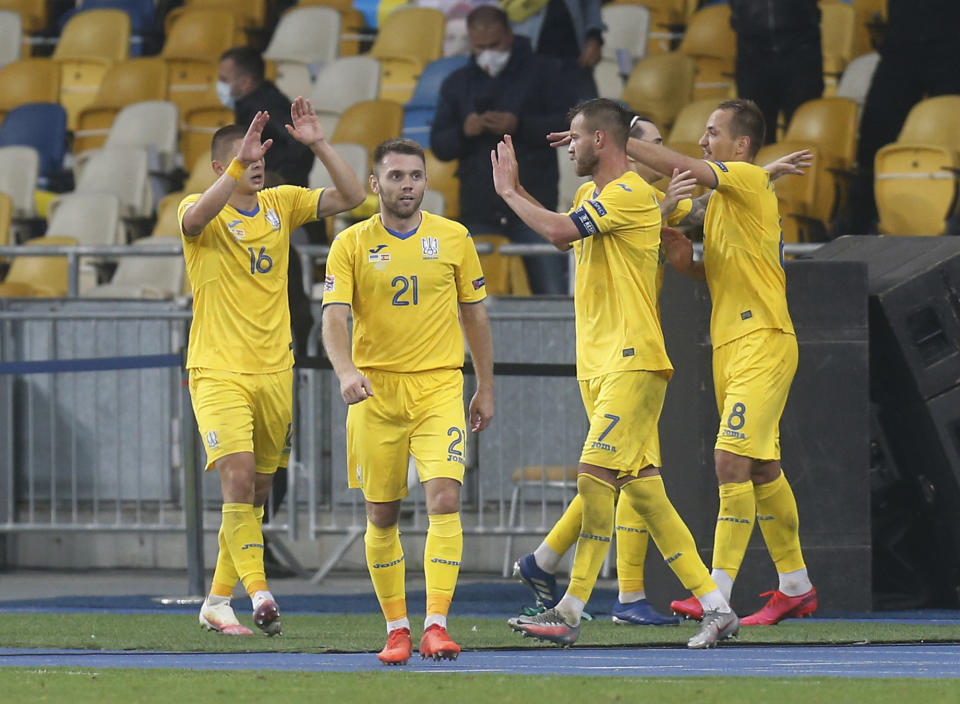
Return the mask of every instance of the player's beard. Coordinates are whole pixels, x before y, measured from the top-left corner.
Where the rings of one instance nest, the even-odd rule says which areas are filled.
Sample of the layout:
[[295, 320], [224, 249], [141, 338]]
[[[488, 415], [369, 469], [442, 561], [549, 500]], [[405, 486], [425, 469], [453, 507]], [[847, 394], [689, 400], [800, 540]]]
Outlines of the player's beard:
[[591, 176], [599, 161], [599, 157], [595, 153], [592, 148], [588, 147], [585, 153], [581, 152], [575, 153], [574, 165], [577, 176]]
[[383, 209], [386, 210], [389, 215], [398, 219], [405, 219], [411, 217], [420, 207], [423, 197], [422, 192], [419, 197], [411, 201], [400, 201], [402, 195], [391, 201], [384, 201], [382, 205]]

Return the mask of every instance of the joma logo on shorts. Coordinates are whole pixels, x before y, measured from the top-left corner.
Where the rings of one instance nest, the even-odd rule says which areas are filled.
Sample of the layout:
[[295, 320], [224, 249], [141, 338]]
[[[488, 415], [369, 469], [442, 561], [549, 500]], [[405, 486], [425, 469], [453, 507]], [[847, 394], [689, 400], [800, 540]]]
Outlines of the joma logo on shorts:
[[456, 463], [465, 464], [464, 457], [452, 454], [448, 454], [447, 461], [458, 462]]
[[726, 437], [731, 437], [741, 439], [746, 439], [746, 434], [731, 430], [727, 429], [723, 429], [720, 434]]
[[241, 548], [242, 550], [246, 550], [252, 548], [258, 548], [262, 550], [264, 546], [263, 545], [262, 543], [250, 543], [248, 544], [244, 544]]
[[594, 441], [591, 446], [591, 448], [599, 449], [614, 452], [618, 451], [616, 447], [603, 442]]

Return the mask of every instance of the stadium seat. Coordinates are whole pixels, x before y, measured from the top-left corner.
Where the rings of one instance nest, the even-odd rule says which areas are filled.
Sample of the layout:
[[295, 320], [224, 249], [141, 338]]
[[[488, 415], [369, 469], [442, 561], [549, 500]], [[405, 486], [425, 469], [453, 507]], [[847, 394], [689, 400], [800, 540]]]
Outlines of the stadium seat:
[[443, 51], [444, 27], [445, 21], [443, 13], [436, 9], [415, 7], [403, 7], [389, 14], [378, 33], [369, 55], [381, 61], [381, 77], [379, 97], [384, 100], [393, 100], [401, 104], [408, 102], [421, 72], [428, 62], [441, 58]]
[[613, 100], [620, 101], [621, 99], [625, 82], [624, 77], [621, 75], [619, 66], [615, 62], [602, 59], [594, 68], [594, 79], [597, 86], [598, 93], [598, 97], [607, 98]]
[[[11, 227], [14, 206], [12, 197], [0, 189], [0, 246], [7, 246], [14, 244], [13, 231]], [[6, 263], [8, 259], [4, 257], [0, 257], [0, 262]]]
[[59, 101], [60, 91], [60, 67], [48, 58], [29, 58], [13, 62], [0, 69], [0, 121], [11, 108], [30, 103], [55, 103]]
[[854, 56], [855, 10], [848, 2], [820, 3], [821, 18], [820, 22], [824, 80], [824, 96], [834, 95], [841, 75]]
[[148, 178], [148, 157], [146, 149], [135, 147], [106, 147], [92, 153], [77, 176], [74, 193], [109, 193], [115, 195], [120, 201], [121, 217], [149, 217], [153, 209], [153, 198]]
[[129, 59], [130, 33], [130, 16], [121, 10], [99, 9], [77, 13], [68, 21], [51, 58], [59, 64], [61, 70], [60, 91], [60, 102], [68, 112], [68, 129], [75, 130], [80, 111], [94, 101], [104, 76], [112, 64]]
[[428, 185], [430, 189], [440, 192], [444, 197], [446, 212], [446, 217], [453, 219], [459, 218], [460, 212], [460, 181], [457, 175], [458, 160], [440, 161], [429, 148], [425, 153], [425, 159]]
[[39, 155], [34, 147], [22, 146], [2, 146], [0, 150], [0, 192], [8, 195], [12, 200], [12, 216], [16, 218], [32, 218], [36, 215], [34, 194], [39, 174]]
[[361, 51], [361, 44], [373, 38], [368, 32], [375, 26], [369, 24], [359, 6], [354, 7], [352, 0], [301, 0], [293, 9], [318, 6], [334, 8], [340, 15], [340, 39], [338, 55], [342, 57], [358, 55]]
[[454, 70], [466, 65], [468, 58], [463, 55], [435, 60], [427, 65], [420, 76], [413, 95], [404, 108], [403, 136], [418, 141], [424, 148], [429, 148], [429, 136], [442, 82]]
[[329, 63], [338, 57], [341, 18], [337, 10], [331, 7], [294, 7], [282, 15], [263, 55], [265, 59], [273, 60], [279, 66], [285, 63], [292, 63], [305, 65]]
[[185, 14], [200, 11], [228, 12], [233, 15], [235, 22], [235, 45], [246, 45], [248, 41], [248, 32], [264, 27], [266, 20], [267, 4], [266, 0], [186, 0], [181, 7], [175, 7], [168, 11], [164, 19], [165, 32], [169, 35], [171, 27]]
[[[141, 256], [130, 255], [118, 258], [118, 265], [109, 283], [98, 285], [86, 291], [83, 295], [90, 298], [130, 299], [171, 299], [181, 294], [184, 284], [185, 268], [183, 256]], [[131, 243], [131, 248], [142, 249], [161, 247], [166, 248], [178, 243], [178, 239], [163, 236], [141, 238]]]
[[371, 157], [374, 149], [378, 144], [401, 133], [403, 120], [403, 107], [395, 102], [383, 100], [369, 100], [353, 104], [344, 111], [330, 140], [333, 143], [352, 143], [364, 145]]
[[[157, 208], [157, 221], [151, 235], [179, 236], [179, 226], [176, 220], [176, 214], [180, 202], [186, 195], [204, 192], [218, 177], [212, 168], [209, 141], [208, 146], [195, 160], [182, 190], [166, 194], [159, 202]], [[174, 223], [172, 229], [168, 226], [170, 222]]]
[[369, 56], [340, 57], [322, 68], [316, 78], [311, 97], [311, 102], [315, 112], [319, 117], [325, 134], [329, 137], [333, 134], [341, 114], [350, 106], [361, 101], [375, 100], [379, 92], [380, 66], [377, 60]]
[[[219, 128], [234, 123], [234, 112], [220, 105], [209, 105], [193, 109], [184, 116], [181, 127], [180, 149], [184, 165], [194, 164], [201, 155], [209, 152], [212, 136]], [[209, 169], [209, 160], [206, 161]]]
[[687, 55], [676, 53], [650, 56], [638, 63], [629, 76], [623, 92], [623, 101], [638, 114], [650, 118], [664, 131], [668, 130], [682, 107], [692, 101], [696, 69], [695, 61]]
[[40, 168], [37, 183], [40, 188], [50, 188], [62, 176], [64, 159], [66, 151], [66, 114], [62, 106], [56, 103], [31, 103], [14, 108], [5, 116], [0, 124], [0, 147], [14, 145], [30, 146], [38, 152]]
[[602, 59], [616, 63], [625, 57], [631, 66], [646, 56], [648, 37], [650, 26], [650, 10], [642, 5], [624, 4], [607, 4], [600, 9], [605, 29], [603, 34], [604, 42], [602, 49]]
[[921, 142], [944, 146], [960, 151], [960, 122], [957, 118], [960, 113], [960, 95], [943, 95], [925, 99], [918, 103], [911, 109], [897, 138], [897, 143], [910, 142]]
[[844, 97], [852, 100], [858, 105], [858, 124], [868, 91], [880, 57], [878, 53], [873, 52], [855, 58], [847, 65], [838, 83], [835, 93], [835, 97]]
[[75, 239], [77, 244], [90, 246], [122, 244], [121, 203], [117, 196], [109, 193], [97, 192], [84, 193], [72, 192], [61, 196], [52, 201], [49, 210], [49, 223], [44, 236], [51, 237], [69, 237]]
[[166, 63], [158, 57], [133, 59], [113, 65], [104, 76], [94, 101], [79, 112], [74, 136], [73, 151], [78, 155], [88, 150], [102, 147], [106, 140], [111, 125], [122, 108], [131, 104], [146, 101], [161, 101], [166, 99], [168, 78]]
[[177, 167], [177, 160], [179, 155], [178, 142], [178, 118], [176, 106], [170, 101], [143, 101], [126, 106], [122, 109], [111, 127], [104, 148], [121, 147], [139, 147], [147, 150], [150, 157], [150, 170], [166, 174], [172, 173]]
[[0, 10], [8, 10], [20, 14], [22, 25], [22, 30], [26, 35], [41, 32], [46, 29], [49, 20], [47, 4], [47, 0], [0, 0]]
[[690, 17], [678, 51], [692, 58], [696, 63], [696, 73], [693, 95], [694, 99], [715, 98], [719, 100], [734, 97], [736, 93], [734, 79], [736, 52], [736, 36], [730, 25], [730, 8], [728, 4], [715, 4], [699, 10]]
[[[364, 145], [353, 143], [332, 144], [333, 148], [346, 163], [352, 172], [356, 175], [368, 190], [368, 182], [370, 154]], [[326, 169], [319, 160], [315, 160], [308, 179], [309, 188], [326, 188], [334, 185]], [[331, 241], [336, 234], [349, 224], [352, 219], [349, 213], [338, 216], [332, 216], [325, 219], [327, 237]], [[368, 192], [368, 198], [372, 195]]]
[[22, 20], [18, 13], [7, 10], [0, 10], [0, 68], [20, 59], [23, 51], [23, 41]]
[[[66, 256], [19, 256], [12, 259], [9, 271], [0, 286], [0, 297], [12, 298], [16, 297], [47, 298], [63, 297], [67, 295], [69, 270]], [[28, 240], [21, 245], [25, 247], [66, 246], [74, 246], [78, 242], [72, 237], [40, 237]]]
[[893, 143], [879, 150], [875, 158], [875, 194], [879, 219], [878, 228], [880, 233], [898, 235], [945, 235], [947, 218], [958, 215], [958, 176], [960, 172], [960, 154], [949, 147], [908, 143]]
[[160, 54], [168, 66], [168, 99], [176, 104], [180, 114], [183, 118], [194, 108], [218, 103], [215, 89], [220, 55], [235, 45], [236, 21], [232, 13], [220, 10], [190, 10], [181, 14], [173, 24]]
[[436, 215], [445, 216], [445, 207], [443, 195], [440, 192], [427, 188], [424, 193], [421, 204], [421, 208], [428, 212]]
[[[692, 102], [686, 105], [681, 109], [668, 135], [664, 135], [665, 144], [674, 150], [696, 159], [703, 159], [703, 150], [698, 143], [705, 132], [708, 119], [715, 110], [718, 104], [717, 99], [706, 99]], [[698, 197], [709, 189], [699, 186], [692, 193], [693, 197]], [[670, 180], [666, 178], [665, 183]]]
[[510, 239], [503, 235], [482, 233], [478, 234], [471, 233], [473, 239], [476, 244], [489, 244], [492, 248], [492, 252], [488, 254], [478, 254], [485, 281], [486, 291], [488, 295], [502, 296], [511, 294], [510, 281], [510, 257], [499, 254], [499, 246], [510, 243]]
[[647, 7], [651, 13], [649, 37], [646, 56], [668, 53], [674, 49], [676, 44], [682, 36], [682, 30], [688, 18], [696, 8], [699, 0], [614, 0], [614, 4], [638, 4]]

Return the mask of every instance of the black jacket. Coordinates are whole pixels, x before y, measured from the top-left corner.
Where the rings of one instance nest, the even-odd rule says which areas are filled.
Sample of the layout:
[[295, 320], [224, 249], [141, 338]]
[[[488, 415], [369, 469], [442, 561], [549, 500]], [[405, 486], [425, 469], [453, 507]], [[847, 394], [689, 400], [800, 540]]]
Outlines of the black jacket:
[[513, 138], [518, 160], [521, 183], [534, 198], [552, 211], [557, 207], [558, 157], [545, 139], [547, 132], [567, 129], [566, 113], [573, 104], [572, 82], [563, 76], [555, 59], [534, 54], [527, 39], [516, 35], [508, 64], [496, 78], [491, 77], [478, 66], [473, 58], [466, 66], [451, 73], [443, 82], [431, 133], [431, 148], [440, 160], [459, 159], [461, 220], [497, 223], [504, 217], [512, 220], [516, 217], [494, 190], [490, 155], [500, 139], [489, 133], [467, 139], [462, 130], [464, 121], [470, 113], [492, 110], [511, 112], [518, 117], [518, 126]]
[[270, 81], [263, 81], [252, 93], [236, 101], [234, 111], [237, 124], [248, 127], [257, 111], [265, 110], [269, 111], [270, 119], [263, 131], [262, 140], [273, 139], [273, 144], [266, 154], [265, 159], [266, 170], [279, 174], [285, 184], [307, 186], [309, 173], [313, 164], [314, 156], [311, 150], [290, 136], [284, 126], [291, 123], [290, 109], [292, 101], [286, 96]]
[[731, 16], [731, 25], [737, 35], [738, 46], [754, 50], [782, 52], [790, 51], [791, 47], [799, 44], [820, 43], [820, 12], [817, 0], [730, 0]]

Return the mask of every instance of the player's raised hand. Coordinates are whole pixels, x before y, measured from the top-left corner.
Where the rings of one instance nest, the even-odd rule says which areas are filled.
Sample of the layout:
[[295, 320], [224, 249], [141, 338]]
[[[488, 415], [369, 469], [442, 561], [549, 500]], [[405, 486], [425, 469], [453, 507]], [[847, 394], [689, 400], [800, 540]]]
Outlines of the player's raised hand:
[[254, 117], [242, 141], [236, 157], [245, 167], [263, 158], [268, 149], [272, 146], [274, 140], [268, 139], [261, 144], [262, 132], [269, 120], [269, 115], [267, 111], [258, 111]]
[[770, 175], [771, 179], [776, 179], [783, 175], [803, 175], [806, 169], [812, 165], [813, 155], [809, 150], [805, 149], [785, 155], [763, 167]]
[[469, 405], [470, 427], [471, 431], [475, 433], [481, 431], [487, 427], [492, 419], [494, 414], [494, 402], [492, 390], [482, 390], [478, 389], [472, 397]]
[[674, 169], [671, 179], [667, 187], [663, 201], [661, 201], [661, 211], [665, 213], [671, 213], [676, 207], [679, 201], [690, 197], [697, 186], [697, 181], [690, 171], [684, 171], [682, 172], [678, 169]]
[[548, 133], [546, 137], [551, 147], [558, 148], [569, 145], [571, 139], [569, 130], [564, 131]]
[[287, 132], [299, 142], [308, 146], [325, 139], [324, 133], [319, 119], [315, 113], [311, 103], [307, 98], [297, 97], [291, 105], [291, 124], [285, 124]]
[[360, 402], [374, 395], [369, 379], [355, 369], [354, 371], [344, 374], [340, 379], [340, 388], [342, 397], [348, 405]]
[[504, 135], [503, 141], [499, 142], [496, 149], [491, 151], [491, 158], [495, 190], [501, 197], [508, 192], [517, 190], [519, 183], [518, 164], [510, 135]]

